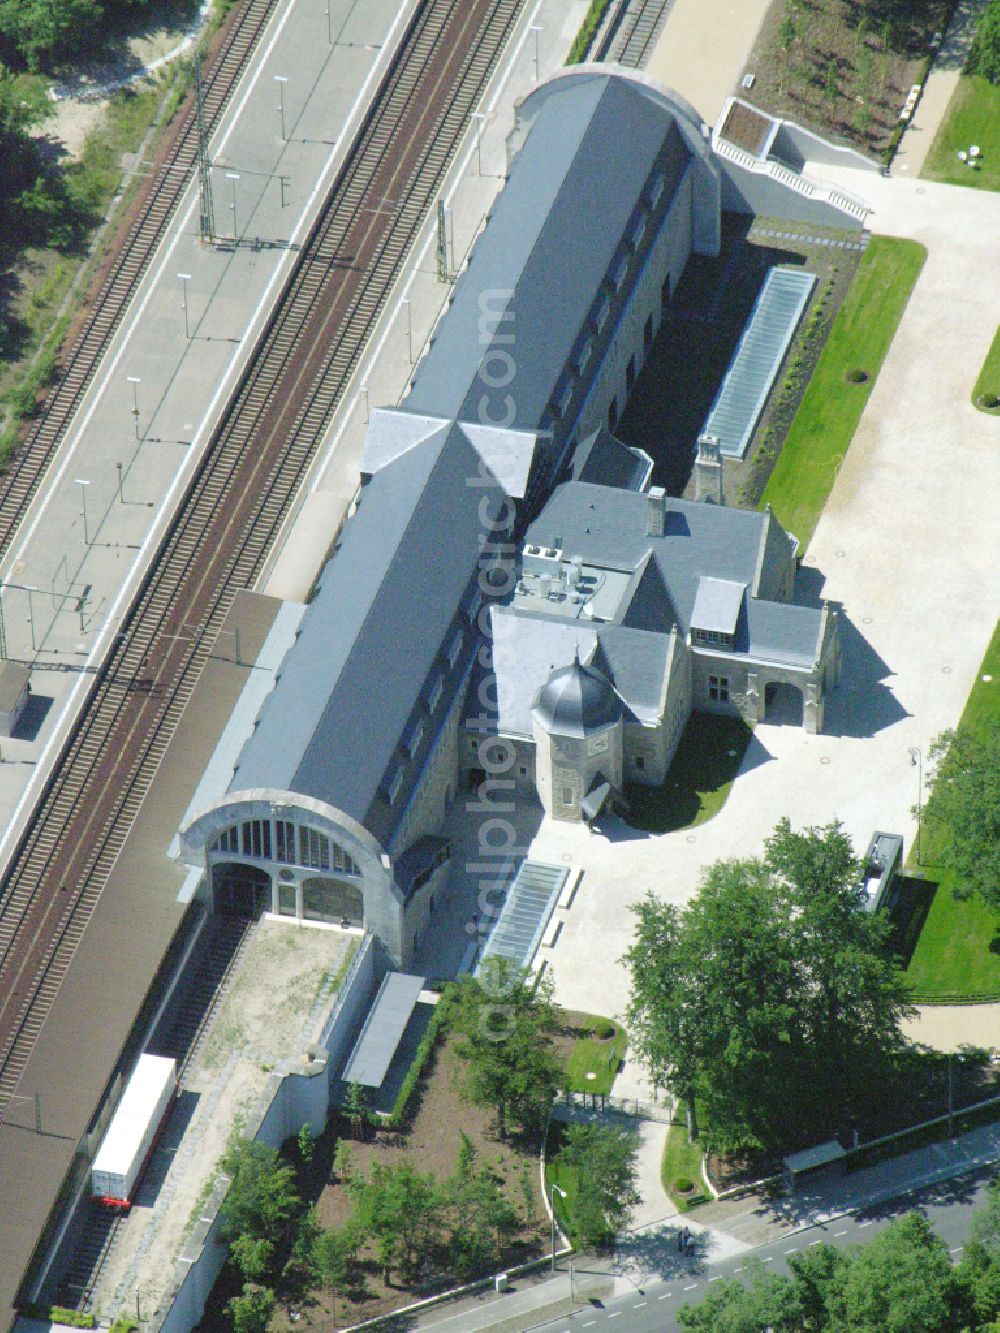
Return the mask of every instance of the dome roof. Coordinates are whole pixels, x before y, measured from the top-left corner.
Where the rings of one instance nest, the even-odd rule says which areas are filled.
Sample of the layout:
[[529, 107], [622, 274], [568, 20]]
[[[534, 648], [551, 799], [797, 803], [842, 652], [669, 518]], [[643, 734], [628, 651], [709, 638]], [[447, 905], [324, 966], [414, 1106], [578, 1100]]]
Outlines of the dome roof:
[[534, 705], [534, 715], [547, 731], [579, 737], [603, 729], [620, 721], [622, 714], [621, 700], [608, 680], [599, 671], [581, 664], [577, 655], [570, 666], [556, 670], [539, 692]]

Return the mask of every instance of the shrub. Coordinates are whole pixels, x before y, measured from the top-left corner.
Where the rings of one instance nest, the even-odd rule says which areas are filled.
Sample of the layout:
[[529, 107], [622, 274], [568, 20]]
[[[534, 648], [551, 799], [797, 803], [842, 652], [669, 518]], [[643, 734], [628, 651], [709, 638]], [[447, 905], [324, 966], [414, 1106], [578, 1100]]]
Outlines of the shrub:
[[970, 48], [966, 69], [969, 74], [977, 74], [994, 83], [1000, 82], [1000, 0], [990, 0], [979, 20], [973, 41]]
[[398, 1093], [391, 1112], [385, 1124], [390, 1128], [396, 1129], [402, 1124], [407, 1107], [421, 1076], [448, 1018], [449, 1002], [447, 996], [442, 996], [437, 1004]]
[[27, 1317], [65, 1325], [75, 1328], [88, 1329], [95, 1329], [97, 1325], [96, 1318], [91, 1314], [83, 1313], [56, 1305], [31, 1304], [23, 1308], [22, 1313]]
[[566, 58], [566, 65], [571, 65], [585, 61], [594, 37], [608, 7], [610, 0], [592, 0], [575, 39]]
[[868, 372], [860, 368], [852, 368], [845, 373], [845, 378], [848, 383], [855, 384], [862, 384], [867, 383], [870, 377]]
[[690, 1193], [694, 1190], [695, 1186], [694, 1182], [687, 1176], [680, 1176], [675, 1179], [673, 1183], [674, 1190], [679, 1194], [686, 1195]]

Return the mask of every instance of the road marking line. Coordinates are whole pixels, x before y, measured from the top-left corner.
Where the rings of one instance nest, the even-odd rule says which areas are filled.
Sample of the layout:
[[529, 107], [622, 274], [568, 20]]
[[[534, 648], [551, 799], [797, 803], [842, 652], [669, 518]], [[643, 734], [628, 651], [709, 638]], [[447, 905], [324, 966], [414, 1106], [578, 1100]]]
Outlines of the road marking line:
[[859, 1229], [872, 1225], [872, 1220], [867, 1220], [869, 1221], [862, 1222], [858, 1224]]
[[965, 1247], [960, 1245], [949, 1250], [949, 1254], [956, 1254], [962, 1252]]
[[843, 1229], [835, 1233], [833, 1233], [835, 1237], [839, 1237], [847, 1234], [847, 1229]]
[[694, 1283], [688, 1285], [683, 1288], [684, 1291], [689, 1291], [694, 1289], [699, 1284]]
[[810, 1247], [816, 1246], [824, 1243], [822, 1239], [818, 1239], [808, 1243]]
[[786, 1249], [785, 1254], [790, 1254], [798, 1251], [801, 1247], [797, 1246], [793, 1246], [788, 1249]]
[[593, 1326], [596, 1322], [596, 1320], [592, 1320], [584, 1323], [581, 1327], [588, 1327]]
[[657, 1297], [657, 1301], [662, 1301], [669, 1298], [671, 1294], [670, 1292], [667, 1292]]
[[709, 1279], [710, 1283], [723, 1280], [722, 1275], [717, 1275]]
[[609, 1320], [620, 1316], [624, 1312], [620, 1311], [615, 1312], [608, 1315]]
[[744, 1271], [744, 1266], [740, 1266], [740, 1267], [735, 1268], [734, 1273], [739, 1273], [743, 1271]]
[[773, 1256], [766, 1256], [761, 1262], [765, 1263], [773, 1262]]
[[635, 1309], [642, 1308], [648, 1304], [647, 1300], [642, 1302], [637, 1303], [632, 1307]]

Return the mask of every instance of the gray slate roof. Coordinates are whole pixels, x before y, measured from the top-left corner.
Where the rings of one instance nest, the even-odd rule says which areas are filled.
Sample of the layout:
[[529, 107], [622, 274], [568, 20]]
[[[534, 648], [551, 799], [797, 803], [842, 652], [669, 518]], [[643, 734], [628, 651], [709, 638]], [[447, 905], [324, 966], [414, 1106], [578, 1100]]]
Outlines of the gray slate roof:
[[[510, 395], [515, 417], [505, 424], [524, 431], [537, 428], [634, 209], [641, 190], [665, 142], [670, 143], [666, 189], [672, 196], [692, 155], [675, 124], [675, 113], [659, 93], [632, 80], [587, 72], [587, 76], [559, 78], [534, 91], [520, 108], [523, 117], [539, 111], [513, 163], [509, 178], [472, 253], [469, 266], [456, 283], [452, 303], [426, 356], [419, 362], [407, 410], [481, 422], [481, 398], [488, 393], [490, 417], [498, 420]], [[496, 344], [512, 357], [516, 369], [512, 381], [491, 391], [478, 374], [489, 346], [483, 337], [484, 309], [498, 319]], [[499, 361], [488, 368], [494, 378], [501, 378], [504, 367]], [[623, 127], [627, 127], [628, 151], [623, 151]]]
[[701, 630], [718, 632], [730, 635], [734, 634], [743, 603], [746, 586], [742, 583], [702, 575], [698, 582], [695, 600], [691, 618], [692, 627]]
[[468, 486], [468, 478], [479, 474], [479, 457], [458, 426], [443, 435], [437, 432], [377, 472], [365, 489], [358, 512], [346, 525], [341, 549], [325, 566], [319, 591], [303, 621], [300, 636], [286, 658], [276, 687], [263, 706], [257, 729], [244, 748], [230, 791], [269, 786], [325, 800], [364, 824], [379, 838], [387, 835], [403, 800], [392, 813], [377, 797], [379, 786], [445, 641], [477, 566], [482, 525], [477, 506], [484, 495], [501, 502], [500, 487]]
[[[517, 615], [509, 606], [494, 606], [492, 610], [498, 729], [505, 734], [528, 736], [532, 733], [531, 710], [539, 688], [553, 672], [572, 663], [574, 652], [579, 652], [581, 660], [597, 668], [613, 683], [631, 715], [643, 721], [655, 721], [669, 668], [670, 636], [606, 624], [594, 624], [555, 617]], [[479, 713], [479, 696], [474, 688], [470, 694]]]
[[583, 440], [574, 449], [571, 468], [572, 479], [637, 491], [643, 490], [652, 471], [652, 459], [641, 449], [626, 445], [604, 430], [598, 430]]
[[[668, 498], [664, 536], [647, 535], [647, 495], [571, 481], [559, 487], [526, 534], [526, 541], [545, 546], [558, 534], [567, 553], [582, 555], [586, 562], [640, 573], [624, 621], [654, 631], [661, 616], [667, 619], [662, 629], [670, 628], [669, 607], [674, 607], [681, 632], [686, 634], [691, 626], [700, 584], [707, 578], [752, 587], [760, 552], [762, 534], [771, 523], [765, 555], [788, 551], [776, 520], [761, 513]], [[815, 661], [821, 625], [821, 610], [746, 597], [741, 612], [734, 591], [724, 616], [737, 611], [735, 651], [809, 666]]]

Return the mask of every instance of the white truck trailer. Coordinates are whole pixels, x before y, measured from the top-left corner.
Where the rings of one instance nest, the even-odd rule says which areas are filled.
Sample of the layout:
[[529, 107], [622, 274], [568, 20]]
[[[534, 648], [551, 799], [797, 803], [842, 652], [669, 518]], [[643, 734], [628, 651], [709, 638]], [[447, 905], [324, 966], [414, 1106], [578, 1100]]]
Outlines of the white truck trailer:
[[127, 1209], [131, 1207], [135, 1188], [151, 1155], [177, 1091], [176, 1063], [173, 1059], [142, 1053], [92, 1164], [92, 1196], [109, 1205]]

